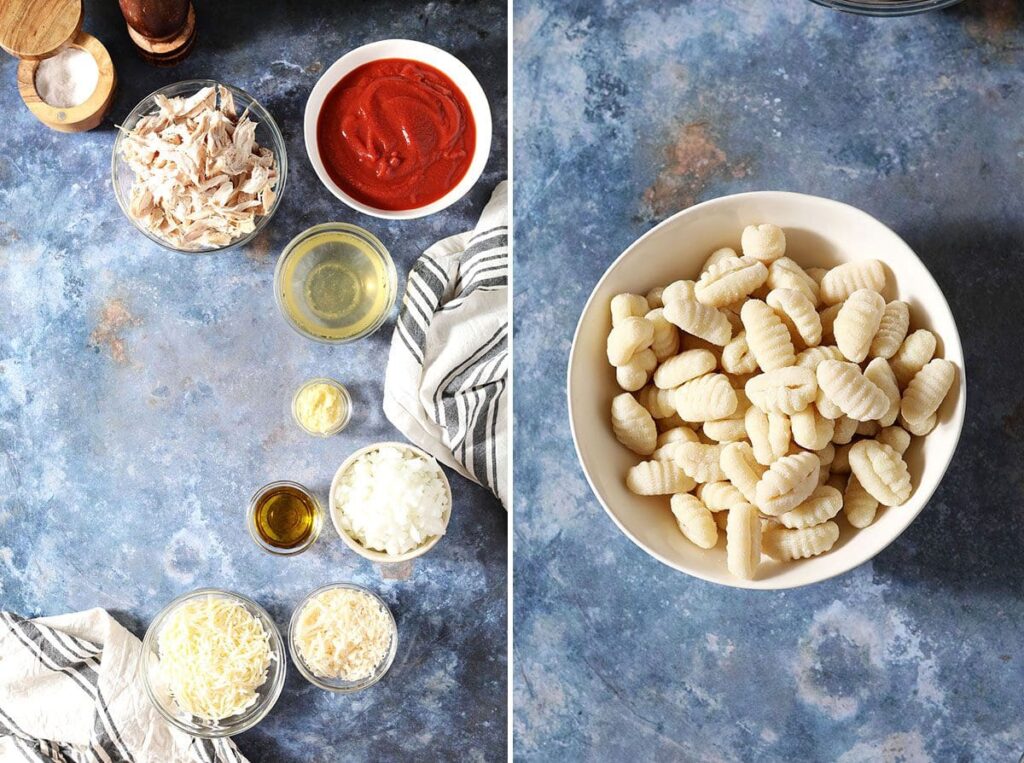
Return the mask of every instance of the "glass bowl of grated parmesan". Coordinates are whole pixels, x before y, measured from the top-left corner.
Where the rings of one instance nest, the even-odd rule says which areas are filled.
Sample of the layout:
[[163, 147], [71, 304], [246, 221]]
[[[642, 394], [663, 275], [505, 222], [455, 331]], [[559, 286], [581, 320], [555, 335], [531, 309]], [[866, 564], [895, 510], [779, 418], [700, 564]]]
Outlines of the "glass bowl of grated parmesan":
[[158, 613], [145, 633], [138, 668], [146, 692], [157, 712], [175, 727], [193, 736], [211, 738], [231, 736], [252, 728], [270, 712], [282, 691], [286, 674], [286, 654], [281, 634], [271, 617], [260, 605], [244, 596], [223, 589], [203, 588], [178, 596]]
[[397, 624], [387, 604], [375, 593], [354, 583], [332, 583], [312, 591], [297, 606], [290, 621], [288, 634], [289, 650], [293, 662], [305, 679], [317, 687], [331, 692], [354, 693], [377, 683], [389, 670], [397, 653], [398, 635]]

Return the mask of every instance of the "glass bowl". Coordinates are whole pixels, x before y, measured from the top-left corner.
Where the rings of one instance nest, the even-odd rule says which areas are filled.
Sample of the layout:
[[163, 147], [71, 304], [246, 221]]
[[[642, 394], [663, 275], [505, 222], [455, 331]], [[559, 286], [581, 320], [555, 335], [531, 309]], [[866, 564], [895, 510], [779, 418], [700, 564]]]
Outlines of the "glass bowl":
[[[193, 736], [204, 738], [216, 738], [236, 735], [253, 727], [267, 715], [277, 701], [284, 685], [286, 673], [286, 655], [283, 640], [277, 626], [266, 611], [255, 602], [234, 592], [215, 588], [203, 588], [187, 593], [172, 600], [153, 620], [144, 637], [138, 667], [146, 693], [159, 714], [175, 727]], [[180, 604], [206, 596], [223, 597], [240, 603], [259, 621], [268, 634], [273, 658], [268, 669], [267, 679], [258, 690], [259, 700], [244, 712], [218, 721], [209, 721], [180, 710], [159, 674], [158, 636], [168, 617]]]
[[[251, 537], [261, 549], [271, 554], [279, 556], [293, 556], [301, 553], [308, 549], [318, 540], [323, 524], [323, 508], [321, 503], [314, 493], [304, 486], [292, 481], [283, 480], [269, 483], [258, 489], [251, 498], [247, 510], [247, 527]], [[289, 487], [302, 493], [311, 503], [315, 509], [313, 523], [309, 536], [300, 544], [291, 548], [275, 546], [267, 542], [261, 535], [257, 526], [257, 509], [262, 498], [268, 493], [283, 487]]]
[[[210, 79], [194, 79], [177, 82], [159, 89], [142, 99], [121, 123], [122, 129], [118, 130], [113, 149], [111, 169], [113, 189], [122, 212], [141, 233], [161, 247], [186, 254], [210, 254], [245, 245], [253, 240], [263, 229], [279, 207], [284, 194], [288, 172], [287, 156], [284, 138], [277, 124], [267, 110], [249, 94], [238, 88]], [[224, 246], [199, 249], [184, 249], [176, 247], [142, 227], [129, 213], [130, 190], [135, 181], [135, 174], [121, 156], [121, 148], [126, 136], [126, 131], [133, 129], [142, 117], [157, 110], [156, 96], [174, 97], [192, 95], [201, 88], [219, 85], [232, 93], [238, 115], [246, 109], [257, 126], [255, 131], [256, 141], [260, 146], [269, 148], [274, 154], [278, 169], [278, 181], [274, 189], [275, 198], [268, 213], [256, 219], [254, 230]]]
[[[397, 272], [389, 252], [380, 240], [370, 232], [352, 224], [332, 222], [314, 226], [300, 233], [287, 244], [277, 262], [274, 277], [274, 297], [281, 314], [292, 329], [306, 338], [325, 343], [342, 344], [358, 340], [372, 334], [386, 322], [397, 300]], [[372, 285], [374, 289], [381, 288], [384, 292], [379, 315], [369, 312], [360, 319], [365, 324], [359, 330], [347, 335], [339, 335], [340, 328], [332, 325], [311, 306], [306, 296], [307, 280], [313, 272], [326, 263], [332, 247], [343, 245], [348, 249], [346, 264], [353, 269], [360, 265], [367, 274], [365, 278], [377, 278], [379, 282]], [[363, 277], [363, 273], [356, 277], [350, 270], [346, 274], [353, 284]], [[368, 288], [359, 282], [359, 289]]]
[[[302, 599], [293, 612], [288, 629], [288, 648], [292, 661], [306, 680], [315, 686], [324, 690], [339, 693], [353, 693], [367, 688], [381, 680], [391, 667], [397, 653], [398, 637], [397, 625], [391, 610], [383, 599], [371, 590], [354, 583], [331, 583], [315, 589]], [[300, 614], [310, 600], [321, 593], [332, 589], [347, 589], [362, 592], [376, 600], [387, 614], [392, 629], [390, 645], [388, 651], [371, 676], [359, 681], [349, 681], [339, 678], [326, 678], [317, 676], [304, 662], [295, 645], [295, 634]]]
[[[350, 421], [352, 410], [352, 398], [346, 387], [342, 383], [328, 377], [318, 377], [309, 380], [300, 385], [292, 397], [290, 409], [293, 420], [303, 431], [312, 436], [324, 438], [332, 436], [342, 431]], [[304, 390], [316, 384], [326, 384], [336, 389], [342, 398], [345, 409], [344, 413], [336, 425], [325, 431], [321, 432], [309, 429], [303, 424], [298, 414], [297, 406], [299, 397]]]
[[908, 15], [946, 8], [961, 2], [961, 0], [810, 0], [815, 3], [832, 9], [860, 15], [881, 16], [901, 16]]

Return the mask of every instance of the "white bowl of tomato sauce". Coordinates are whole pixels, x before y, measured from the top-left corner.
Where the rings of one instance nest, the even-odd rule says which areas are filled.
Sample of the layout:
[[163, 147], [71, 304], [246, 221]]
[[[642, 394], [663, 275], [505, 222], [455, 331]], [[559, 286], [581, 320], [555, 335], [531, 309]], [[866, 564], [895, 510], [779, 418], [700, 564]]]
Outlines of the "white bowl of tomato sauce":
[[307, 154], [321, 182], [337, 197], [356, 211], [381, 218], [408, 219], [423, 217], [441, 211], [463, 197], [481, 176], [490, 151], [492, 124], [488, 101], [476, 77], [458, 58], [438, 48], [418, 41], [395, 39], [370, 43], [345, 54], [326, 70], [312, 90], [305, 108], [304, 135]]

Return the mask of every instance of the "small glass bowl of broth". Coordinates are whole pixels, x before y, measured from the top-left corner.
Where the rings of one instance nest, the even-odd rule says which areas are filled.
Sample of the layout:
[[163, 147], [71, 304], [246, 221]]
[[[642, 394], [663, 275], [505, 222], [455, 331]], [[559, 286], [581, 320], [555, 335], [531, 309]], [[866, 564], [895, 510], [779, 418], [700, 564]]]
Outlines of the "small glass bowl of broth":
[[304, 337], [327, 343], [347, 343], [367, 336], [383, 325], [397, 299], [397, 273], [389, 252], [377, 238], [366, 230], [347, 223], [327, 223], [312, 227], [297, 236], [286, 246], [277, 263], [274, 280], [275, 300], [287, 323]]
[[276, 481], [263, 486], [255, 493], [250, 501], [247, 514], [248, 529], [254, 541], [264, 550], [272, 554], [284, 556], [296, 555], [306, 550], [317, 540], [323, 525], [323, 512], [321, 504], [314, 494], [302, 485], [289, 481]]

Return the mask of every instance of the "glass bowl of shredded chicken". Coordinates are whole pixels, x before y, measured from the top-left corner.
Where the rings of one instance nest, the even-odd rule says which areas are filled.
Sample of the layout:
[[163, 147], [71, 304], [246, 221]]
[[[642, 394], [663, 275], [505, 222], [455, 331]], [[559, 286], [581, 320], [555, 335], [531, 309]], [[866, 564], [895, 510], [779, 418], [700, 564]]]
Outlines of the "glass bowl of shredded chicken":
[[382, 679], [391, 666], [397, 653], [398, 631], [394, 616], [385, 601], [368, 589], [353, 583], [332, 583], [314, 590], [301, 601], [293, 613], [288, 630], [289, 651], [293, 662], [305, 679], [322, 690], [343, 693], [352, 693], [368, 688]]
[[272, 217], [282, 198], [287, 176], [287, 156], [283, 137], [274, 119], [260, 103], [243, 90], [211, 80], [186, 80], [162, 88], [145, 97], [118, 127], [112, 158], [113, 188], [122, 211], [144, 235], [164, 247], [187, 254], [213, 253], [252, 242]]
[[231, 736], [253, 727], [269, 713], [280, 695], [286, 676], [286, 651], [280, 632], [269, 614], [251, 599], [223, 589], [207, 588], [193, 591], [176, 598], [157, 614], [145, 635], [139, 659], [139, 671], [145, 691], [158, 713], [175, 727], [193, 736], [208, 738]]

